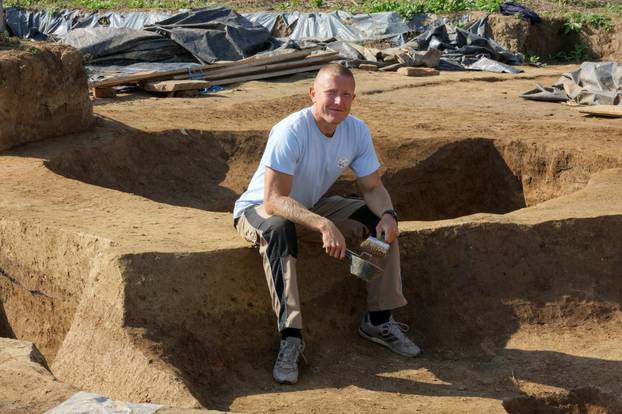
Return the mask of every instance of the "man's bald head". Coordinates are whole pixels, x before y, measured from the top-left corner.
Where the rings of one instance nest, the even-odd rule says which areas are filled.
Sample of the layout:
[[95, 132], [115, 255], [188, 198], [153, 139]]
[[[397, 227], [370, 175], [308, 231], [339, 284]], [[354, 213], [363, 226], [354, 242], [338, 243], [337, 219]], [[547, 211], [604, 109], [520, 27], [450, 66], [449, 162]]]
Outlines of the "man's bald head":
[[350, 78], [354, 82], [354, 76], [350, 70], [346, 67], [340, 64], [334, 63], [328, 64], [323, 66], [318, 72], [315, 78], [314, 84], [317, 84], [319, 80], [326, 77], [330, 77], [335, 76], [333, 77], [341, 76]]

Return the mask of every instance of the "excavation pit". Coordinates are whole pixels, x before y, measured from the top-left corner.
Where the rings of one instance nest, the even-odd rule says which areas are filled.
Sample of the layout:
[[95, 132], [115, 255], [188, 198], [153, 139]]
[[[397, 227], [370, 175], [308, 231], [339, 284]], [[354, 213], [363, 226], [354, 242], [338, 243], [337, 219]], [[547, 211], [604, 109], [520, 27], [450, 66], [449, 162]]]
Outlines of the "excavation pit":
[[[381, 124], [388, 94], [361, 95], [361, 118], [369, 122], [383, 167], [383, 178], [403, 218], [400, 238], [405, 294], [410, 304], [396, 313], [425, 352], [420, 359], [404, 360], [358, 338], [356, 328], [365, 303], [365, 285], [348, 274], [347, 265], [326, 257], [317, 244], [302, 245], [299, 261], [307, 350], [300, 383], [286, 389], [272, 383], [271, 372], [278, 340], [259, 255], [233, 231], [230, 213], [232, 203], [245, 188], [261, 154], [270, 125], [305, 99], [303, 95], [281, 99], [282, 91], [266, 89], [261, 102], [248, 102], [248, 95], [231, 95], [219, 100], [156, 100], [101, 104], [97, 110], [130, 125], [100, 118], [94, 132], [27, 146], [1, 156], [2, 170], [0, 237], [1, 298], [0, 331], [38, 344], [58, 380], [122, 400], [162, 403], [182, 407], [208, 407], [243, 412], [276, 410], [341, 412], [414, 411], [503, 413], [501, 402], [524, 394], [517, 387], [576, 389], [579, 379], [619, 396], [622, 370], [618, 354], [622, 295], [619, 279], [622, 222], [619, 196], [622, 185], [619, 150], [605, 145], [616, 125], [566, 119], [581, 135], [581, 146], [564, 141], [570, 134], [561, 123], [542, 127], [554, 136], [548, 138], [535, 128], [524, 128], [524, 136], [509, 138], [490, 127], [491, 114], [483, 121], [457, 104], [441, 132], [425, 127], [439, 118], [437, 108], [397, 109], [406, 126]], [[509, 105], [504, 122], [511, 126], [545, 108], [516, 110], [509, 101], [491, 102], [494, 109]], [[414, 89], [422, 103], [447, 93], [455, 101], [456, 87], [444, 84]], [[345, 196], [356, 192], [352, 176], [340, 180], [331, 191]], [[608, 151], [595, 151], [585, 141], [587, 127]], [[451, 129], [459, 115], [470, 121], [468, 131]], [[157, 127], [144, 126], [146, 109], [158, 120]], [[392, 90], [402, 102], [414, 91]], [[475, 90], [492, 87], [479, 81]], [[270, 92], [279, 98], [269, 102]]]
[[[574, 161], [575, 153], [548, 154], [545, 148], [531, 148], [520, 146], [497, 147], [492, 139], [468, 138], [448, 143], [416, 142], [406, 147], [378, 149], [384, 165], [383, 180], [402, 219], [430, 221], [448, 219], [478, 213], [505, 214], [558, 196], [576, 191], [585, 185], [589, 176], [589, 166]], [[203, 131], [172, 132], [119, 136], [62, 154], [49, 160], [46, 165], [57, 174], [91, 184], [138, 195], [162, 203], [211, 211], [230, 212], [235, 201], [244, 190], [254, 172], [265, 146], [267, 131], [231, 132], [216, 133]], [[352, 178], [340, 179], [329, 193], [347, 196], [359, 196]], [[537, 199], [526, 199], [524, 185], [529, 186], [527, 192], [538, 193]], [[401, 152], [396, 160], [394, 152]], [[558, 156], [565, 157], [561, 164]]]

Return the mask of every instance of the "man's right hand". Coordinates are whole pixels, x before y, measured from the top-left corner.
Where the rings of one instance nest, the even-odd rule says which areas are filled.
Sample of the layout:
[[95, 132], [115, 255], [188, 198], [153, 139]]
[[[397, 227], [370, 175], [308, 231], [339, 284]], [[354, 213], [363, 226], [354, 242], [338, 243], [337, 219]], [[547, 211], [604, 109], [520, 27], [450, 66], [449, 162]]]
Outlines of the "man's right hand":
[[344, 259], [346, 252], [346, 242], [342, 233], [332, 221], [327, 219], [321, 229], [323, 247], [328, 255], [337, 259]]

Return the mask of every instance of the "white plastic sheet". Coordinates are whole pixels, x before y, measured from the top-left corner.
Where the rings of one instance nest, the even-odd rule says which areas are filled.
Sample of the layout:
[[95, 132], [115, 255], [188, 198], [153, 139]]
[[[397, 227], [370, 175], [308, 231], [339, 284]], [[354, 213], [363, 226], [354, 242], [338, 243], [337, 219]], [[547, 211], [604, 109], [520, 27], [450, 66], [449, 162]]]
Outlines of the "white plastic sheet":
[[45, 413], [46, 414], [154, 414], [162, 405], [150, 404], [136, 404], [120, 401], [113, 400], [107, 397], [92, 393], [80, 391], [61, 404]]

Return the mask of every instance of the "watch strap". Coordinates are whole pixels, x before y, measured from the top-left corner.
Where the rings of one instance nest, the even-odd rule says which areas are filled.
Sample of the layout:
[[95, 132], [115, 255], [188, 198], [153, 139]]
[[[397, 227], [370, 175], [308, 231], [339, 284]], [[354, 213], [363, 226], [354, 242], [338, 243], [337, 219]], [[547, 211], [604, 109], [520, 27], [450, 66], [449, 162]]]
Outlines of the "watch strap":
[[382, 212], [381, 217], [387, 214], [391, 215], [395, 220], [397, 222], [399, 221], [397, 212], [393, 209], [387, 209]]

